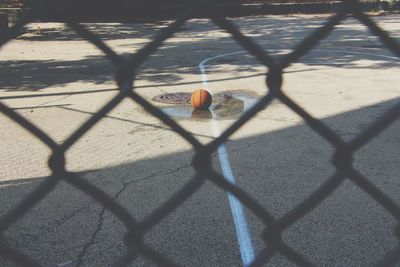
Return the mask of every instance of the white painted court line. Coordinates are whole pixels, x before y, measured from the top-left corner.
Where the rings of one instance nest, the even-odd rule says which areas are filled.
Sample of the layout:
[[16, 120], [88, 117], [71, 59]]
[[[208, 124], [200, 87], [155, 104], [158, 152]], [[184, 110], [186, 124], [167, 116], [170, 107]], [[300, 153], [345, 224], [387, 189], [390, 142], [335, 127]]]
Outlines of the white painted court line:
[[[326, 52], [330, 52], [347, 54], [364, 55], [372, 56], [373, 57], [389, 59], [397, 61], [396, 64], [400, 64], [399, 59], [399, 58], [391, 56], [388, 56], [380, 54], [376, 54], [365, 52], [348, 51], [347, 49], [346, 51], [340, 50], [330, 50], [318, 49], [314, 49], [311, 51]], [[369, 49], [367, 48], [359, 48], [362, 49]]]
[[[314, 51], [316, 52], [331, 53], [329, 52], [344, 54], [363, 55], [378, 58], [384, 59], [388, 59], [395, 64], [400, 64], [398, 57], [379, 54], [374, 53], [370, 52], [365, 52], [344, 50], [326, 49], [313, 49], [312, 52]], [[203, 85], [207, 86], [207, 77], [205, 73], [204, 67], [208, 61], [232, 55], [248, 53], [247, 51], [241, 51], [237, 52], [233, 52], [212, 57], [202, 61], [199, 65], [201, 72], [203, 83]], [[339, 63], [325, 62], [321, 63], [317, 62], [294, 62], [294, 64], [298, 64], [317, 65], [321, 64], [328, 65], [342, 65], [345, 63]], [[282, 52], [290, 52], [290, 50], [284, 49], [268, 49], [269, 53]], [[372, 49], [366, 48], [353, 48], [358, 49], [370, 50]], [[260, 45], [265, 44], [261, 42]], [[203, 68], [200, 67], [202, 64]]]
[[[232, 194], [228, 193], [228, 197], [236, 231], [241, 256], [244, 266], [248, 266], [255, 259], [255, 255], [252, 243], [249, 229], [245, 215], [243, 211], [243, 207], [239, 200]], [[235, 184], [235, 178], [230, 163], [225, 145], [223, 144], [218, 147], [218, 155], [223, 175], [227, 180], [233, 184]], [[212, 60], [228, 56], [247, 53], [247, 51], [239, 51], [223, 54], [208, 58], [200, 62], [199, 67], [201, 74], [202, 82], [204, 89], [208, 89], [208, 81], [206, 71], [206, 63]], [[380, 58], [394, 60], [396, 64], [400, 64], [399, 59], [395, 57], [365, 52], [334, 50], [315, 49], [311, 51], [324, 52], [329, 52], [346, 54], [365, 55]], [[213, 134], [215, 138], [221, 135], [220, 129], [217, 121], [212, 117], [211, 122]], [[317, 65], [321, 63], [305, 62], [298, 62], [310, 65]], [[340, 63], [328, 63], [324, 62], [323, 65], [336, 65]], [[280, 51], [274, 49], [272, 51]]]
[[[243, 209], [243, 207], [239, 200], [236, 197], [230, 193], [228, 193], [228, 197], [232, 214], [237, 236], [240, 252], [243, 264], [246, 266], [250, 265], [253, 260], [255, 259], [255, 255], [247, 222]], [[229, 161], [228, 154], [224, 143], [218, 147], [218, 155], [223, 175], [230, 183], [235, 184], [235, 178]], [[206, 63], [214, 59], [226, 56], [245, 53], [241, 51], [242, 52], [237, 52], [229, 53], [206, 59], [201, 62], [199, 66], [201, 72], [202, 82], [204, 89], [207, 89], [207, 81], [206, 68], [205, 70]], [[221, 134], [219, 126], [217, 121], [212, 117], [211, 122], [214, 137], [218, 138]]]

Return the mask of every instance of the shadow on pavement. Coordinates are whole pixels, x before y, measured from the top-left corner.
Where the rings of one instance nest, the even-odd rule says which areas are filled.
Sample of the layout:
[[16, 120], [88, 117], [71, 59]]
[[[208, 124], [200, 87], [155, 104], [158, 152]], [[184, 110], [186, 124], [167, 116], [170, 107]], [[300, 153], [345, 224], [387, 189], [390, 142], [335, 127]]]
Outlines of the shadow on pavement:
[[[187, 81], [182, 78], [182, 74], [192, 74], [197, 75], [199, 71], [197, 65], [204, 58], [240, 50], [239, 46], [227, 35], [208, 36], [209, 31], [224, 32], [205, 20], [188, 21], [182, 30], [169, 39], [162, 47], [145, 62], [138, 73], [137, 80], [166, 85], [179, 85], [199, 81]], [[30, 60], [22, 55], [20, 59], [1, 61], [0, 77], [7, 77], [0, 80], [0, 89], [7, 91], [36, 91], [53, 86], [62, 86], [74, 82], [86, 82], [100, 85], [114, 80], [115, 67], [102, 56], [87, 55], [85, 59], [75, 60]], [[324, 51], [312, 51], [299, 61], [305, 65], [334, 66], [342, 68], [356, 68], [381, 69], [398, 67], [398, 61], [383, 60], [375, 55], [389, 53], [380, 42], [363, 27], [354, 27], [361, 24], [353, 19], [348, 19], [342, 24], [346, 26], [335, 29], [327, 39], [322, 40], [318, 48], [323, 47]], [[249, 36], [273, 54], [286, 49], [293, 49], [302, 39], [322, 25], [325, 19], [317, 18], [304, 18], [293, 16], [291, 17], [258, 17], [235, 21], [243, 33]], [[164, 22], [161, 26], [157, 24], [128, 24], [108, 23], [87, 24], [88, 28], [105, 41], [127, 40], [125, 46], [130, 47], [143, 47], [162, 28], [170, 22]], [[232, 77], [249, 77], [242, 72], [250, 72], [254, 75], [260, 74], [260, 63], [247, 53], [243, 53], [234, 58], [230, 57], [218, 59], [209, 66], [213, 73], [226, 74], [226, 69], [213, 67], [214, 64], [223, 64], [227, 66]], [[45, 42], [48, 46], [53, 41], [64, 41], [67, 46], [69, 41], [80, 40], [78, 36], [70, 30], [55, 26], [44, 30], [43, 35], [27, 34], [18, 37], [19, 41], [34, 41]], [[389, 17], [381, 19], [383, 25], [393, 23], [393, 18]], [[368, 66], [360, 66], [358, 62], [364, 59], [372, 61]], [[343, 51], [355, 51], [356, 53], [336, 53], [337, 48]], [[137, 38], [146, 39], [138, 43], [128, 42]]]
[[[116, 218], [80, 191], [65, 183], [61, 183], [41, 203], [22, 218], [5, 234], [6, 242], [46, 266], [64, 263], [108, 266], [116, 262], [127, 250], [122, 241], [126, 230]], [[272, 132], [228, 142], [227, 147], [231, 164], [239, 186], [248, 192], [277, 218], [287, 213], [313, 192], [335, 172], [330, 160], [334, 151], [325, 141], [305, 125], [301, 124]], [[292, 247], [311, 261], [319, 265], [365, 266], [374, 264], [399, 243], [393, 232], [398, 224], [393, 217], [354, 184], [347, 181], [315, 209], [284, 232], [283, 238]], [[175, 211], [153, 228], [145, 237], [145, 242], [181, 266], [240, 266], [240, 257], [226, 193], [207, 181], [195, 194]], [[139, 220], [143, 219], [181, 188], [195, 175], [191, 165], [193, 151], [186, 151], [98, 170], [94, 170], [81, 174], [84, 178], [96, 185], [121, 204]], [[355, 167], [397, 203], [400, 204], [398, 175], [399, 171], [399, 124], [397, 120], [393, 125], [356, 154]], [[399, 102], [399, 98], [327, 118], [323, 121], [337, 130], [346, 141], [354, 137], [392, 105]], [[42, 182], [43, 178], [24, 179], [0, 183], [0, 194], [2, 203], [1, 210], [2, 215]], [[260, 235], [265, 227], [251, 213], [247, 213], [253, 241], [257, 251], [264, 247]], [[289, 263], [281, 256], [273, 257], [272, 263], [284, 267]], [[139, 257], [135, 265], [148, 265], [149, 261]], [[219, 170], [218, 159], [214, 156], [215, 165]], [[268, 128], [268, 118], [261, 122]], [[0, 261], [3, 266], [9, 265], [6, 261]]]

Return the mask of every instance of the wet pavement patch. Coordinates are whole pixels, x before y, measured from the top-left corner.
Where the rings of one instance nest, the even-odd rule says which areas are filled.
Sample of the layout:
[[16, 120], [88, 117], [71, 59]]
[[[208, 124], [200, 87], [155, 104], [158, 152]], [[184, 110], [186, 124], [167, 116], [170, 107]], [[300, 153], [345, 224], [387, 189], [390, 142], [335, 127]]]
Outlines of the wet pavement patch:
[[206, 121], [212, 119], [224, 120], [225, 119], [234, 119], [236, 118], [256, 104], [260, 97], [257, 93], [249, 90], [230, 90], [228, 91], [220, 92], [212, 95], [213, 101], [211, 107], [207, 110], [195, 110], [190, 104], [191, 93], [175, 93], [159, 95], [151, 99], [154, 101], [166, 104], [172, 104], [169, 106], [159, 107], [164, 113], [176, 119], [191, 119], [199, 121]]

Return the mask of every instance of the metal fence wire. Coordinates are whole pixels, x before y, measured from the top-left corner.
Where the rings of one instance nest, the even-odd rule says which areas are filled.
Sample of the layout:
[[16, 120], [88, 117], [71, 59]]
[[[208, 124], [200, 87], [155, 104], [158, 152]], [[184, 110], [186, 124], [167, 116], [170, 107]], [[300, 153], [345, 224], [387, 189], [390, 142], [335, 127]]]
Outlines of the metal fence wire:
[[[52, 175], [46, 179], [17, 205], [3, 215], [0, 221], [0, 255], [17, 264], [25, 266], [39, 266], [34, 260], [17, 250], [6, 245], [4, 238], [5, 231], [51, 192], [60, 181], [65, 181], [93, 198], [117, 217], [125, 226], [127, 231], [124, 242], [131, 249], [116, 264], [123, 266], [130, 264], [140, 255], [146, 257], [158, 266], [176, 266], [167, 255], [163, 255], [146, 244], [143, 237], [148, 231], [176, 209], [208, 180], [235, 196], [241, 203], [265, 224], [263, 235], [265, 247], [256, 257], [250, 266], [262, 266], [278, 253], [299, 266], [313, 266], [314, 264], [283, 241], [281, 233], [320, 204], [346, 180], [350, 180], [389, 212], [393, 216], [400, 222], [400, 207], [390, 198], [353, 167], [353, 156], [358, 150], [369, 142], [397, 119], [400, 113], [400, 102], [391, 107], [365, 130], [347, 143], [324, 123], [316, 119], [287, 96], [281, 88], [283, 78], [282, 73], [290, 65], [311, 50], [342, 21], [349, 16], [354, 17], [367, 27], [389, 49], [400, 58], [400, 44], [374, 23], [368, 15], [364, 14], [359, 1], [353, 1], [343, 1], [341, 10], [329, 18], [324, 25], [305, 38], [293, 51], [277, 59], [271, 57], [269, 53], [262, 49], [251, 39], [242, 34], [239, 29], [221, 14], [210, 12], [215, 4], [215, 1], [196, 1], [172, 23], [157, 34], [155, 38], [139, 51], [127, 58], [117, 54], [97, 36], [75, 21], [64, 21], [82, 37], [97, 46], [117, 68], [116, 78], [120, 92], [60, 145], [35, 125], [0, 101], [0, 111], [32, 134], [51, 149], [52, 154], [48, 162]], [[196, 16], [199, 11], [208, 16], [214, 24], [230, 33], [239, 44], [267, 67], [266, 82], [268, 93], [260, 99], [256, 105], [246, 112], [230, 127], [217, 138], [205, 145], [201, 143], [173, 120], [135, 92], [133, 82], [136, 74], [135, 70], [188, 20]], [[176, 193], [142, 221], [138, 221], [122, 206], [100, 189], [65, 168], [65, 154], [83, 135], [103, 118], [125, 98], [129, 98], [166, 124], [193, 146], [196, 153], [192, 163], [197, 174]], [[269, 105], [272, 100], [278, 100], [304, 119], [308, 126], [331, 144], [336, 149], [331, 162], [336, 169], [335, 174], [331, 177], [307, 198], [279, 219], [274, 218], [262, 205], [253, 199], [251, 195], [228, 181], [213, 169], [211, 163], [211, 156], [229, 137], [250, 120], [261, 110]], [[25, 25], [36, 18], [41, 11], [37, 1], [32, 1], [30, 9], [11, 27], [7, 36], [2, 36], [0, 42], [1, 46], [17, 36]], [[395, 265], [400, 259], [400, 244], [376, 264], [380, 266]], [[400, 240], [400, 225], [393, 234]]]

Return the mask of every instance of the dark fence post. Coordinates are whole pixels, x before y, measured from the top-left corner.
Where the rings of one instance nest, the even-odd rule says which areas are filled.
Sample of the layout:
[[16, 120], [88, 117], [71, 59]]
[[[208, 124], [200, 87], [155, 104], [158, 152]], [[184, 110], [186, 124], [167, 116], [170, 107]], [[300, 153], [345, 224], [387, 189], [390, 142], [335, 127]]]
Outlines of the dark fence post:
[[0, 13], [0, 36], [6, 36], [8, 32], [9, 28], [8, 23], [8, 15], [3, 13]]

